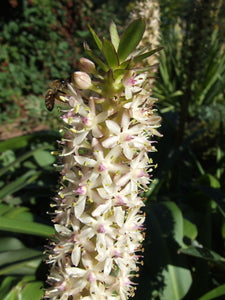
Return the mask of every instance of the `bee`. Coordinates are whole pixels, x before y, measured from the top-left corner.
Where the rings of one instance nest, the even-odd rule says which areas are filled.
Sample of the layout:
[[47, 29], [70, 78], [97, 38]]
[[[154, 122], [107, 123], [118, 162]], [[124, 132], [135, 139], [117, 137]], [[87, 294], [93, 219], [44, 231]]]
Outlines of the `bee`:
[[46, 108], [50, 111], [52, 111], [54, 107], [55, 101], [56, 100], [60, 100], [60, 98], [59, 98], [61, 94], [65, 94], [64, 90], [67, 88], [67, 84], [69, 83], [68, 79], [57, 79], [59, 80], [55, 80], [51, 83], [49, 88], [45, 96], [45, 102]]

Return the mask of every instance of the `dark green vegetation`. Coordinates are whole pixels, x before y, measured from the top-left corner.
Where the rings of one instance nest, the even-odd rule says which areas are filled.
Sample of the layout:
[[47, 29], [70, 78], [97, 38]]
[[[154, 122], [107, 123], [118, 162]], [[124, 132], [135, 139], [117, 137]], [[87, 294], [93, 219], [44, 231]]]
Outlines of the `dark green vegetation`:
[[[174, 1], [161, 0], [161, 27], [162, 33], [160, 46], [164, 46], [160, 59], [160, 67], [154, 89], [154, 95], [159, 98], [158, 109], [163, 118], [161, 130], [164, 136], [158, 142], [158, 151], [153, 158], [159, 165], [154, 174], [155, 180], [146, 196], [146, 217], [145, 263], [140, 272], [139, 284], [134, 300], [153, 300], [188, 300], [225, 299], [225, 192], [224, 188], [225, 176], [225, 132], [224, 128], [225, 110], [225, 41], [224, 37], [225, 8], [221, 1], [198, 1], [190, 0]], [[6, 139], [0, 142], [0, 280], [0, 300], [40, 300], [47, 270], [46, 266], [42, 263], [42, 252], [49, 236], [54, 233], [47, 211], [51, 211], [50, 200], [57, 186], [58, 175], [53, 165], [55, 161], [50, 151], [57, 148], [56, 140], [60, 138], [57, 132], [57, 109], [49, 114], [44, 107], [43, 96], [50, 81], [56, 78], [67, 77], [76, 67], [77, 58], [83, 55], [82, 42], [86, 39], [91, 46], [88, 24], [92, 26], [96, 32], [106, 36], [110, 18], [122, 27], [129, 12], [126, 8], [134, 6], [128, 1], [72, 1], [66, 0], [56, 1], [48, 0], [24, 1], [3, 1], [7, 4], [0, 17], [1, 31], [0, 72], [0, 124], [3, 138], [9, 136], [20, 135], [25, 132], [37, 130], [40, 126], [52, 129]], [[12, 127], [13, 131], [3, 132], [6, 122]]]

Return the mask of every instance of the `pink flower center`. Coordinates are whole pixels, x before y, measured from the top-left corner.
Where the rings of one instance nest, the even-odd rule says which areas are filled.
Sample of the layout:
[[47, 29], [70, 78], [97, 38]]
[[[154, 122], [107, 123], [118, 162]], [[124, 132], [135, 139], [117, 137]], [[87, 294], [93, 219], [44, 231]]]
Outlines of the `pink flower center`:
[[105, 228], [103, 224], [100, 224], [97, 231], [99, 233], [105, 233], [106, 232]]
[[87, 190], [85, 186], [80, 186], [74, 191], [77, 193], [81, 195], [84, 195], [85, 194]]
[[102, 164], [99, 164], [98, 169], [99, 173], [100, 172], [107, 170], [107, 167]]

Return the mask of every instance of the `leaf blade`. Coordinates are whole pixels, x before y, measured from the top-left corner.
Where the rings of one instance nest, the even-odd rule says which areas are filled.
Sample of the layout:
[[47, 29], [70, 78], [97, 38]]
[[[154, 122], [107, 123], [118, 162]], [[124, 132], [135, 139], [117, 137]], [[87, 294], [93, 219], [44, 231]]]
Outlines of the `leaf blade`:
[[123, 34], [120, 40], [120, 42], [118, 48], [118, 53], [119, 59], [121, 63], [126, 59], [131, 52], [135, 50], [136, 47], [139, 43], [144, 33], [145, 29], [145, 23], [143, 19], [139, 19], [137, 20], [136, 20], [131, 23]]

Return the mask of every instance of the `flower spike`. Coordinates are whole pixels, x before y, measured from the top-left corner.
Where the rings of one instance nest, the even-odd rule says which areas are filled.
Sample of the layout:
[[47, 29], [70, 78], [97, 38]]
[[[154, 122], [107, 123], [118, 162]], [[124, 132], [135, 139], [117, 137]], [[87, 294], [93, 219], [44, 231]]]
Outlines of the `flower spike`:
[[110, 23], [111, 42], [103, 38], [102, 42], [91, 28], [91, 32], [103, 56], [99, 57], [86, 45], [85, 49], [90, 58], [81, 58], [79, 62], [80, 69], [71, 76], [71, 81], [63, 85], [63, 92], [57, 90], [56, 99], [60, 105], [61, 117], [66, 127], [63, 139], [59, 142], [61, 151], [59, 155], [61, 159], [61, 186], [54, 199], [55, 215], [53, 221], [55, 225], [56, 234], [54, 239], [46, 251], [47, 261], [50, 265], [50, 273], [47, 280], [49, 287], [45, 292], [44, 299], [59, 300], [125, 300], [134, 295], [136, 287], [135, 278], [139, 269], [137, 265], [142, 264], [142, 247], [145, 216], [141, 210], [144, 205], [144, 199], [140, 197], [140, 193], [146, 190], [152, 179], [150, 174], [154, 166], [147, 154], [156, 150], [154, 136], [161, 134], [156, 130], [160, 125], [161, 118], [155, 114], [154, 104], [157, 99], [151, 97], [151, 90], [149, 84], [149, 68], [144, 68], [144, 73], [140, 72], [142, 59], [154, 52], [146, 50], [135, 52], [136, 47], [140, 41], [144, 31], [144, 23], [142, 19], [133, 22], [119, 39], [115, 23]]

